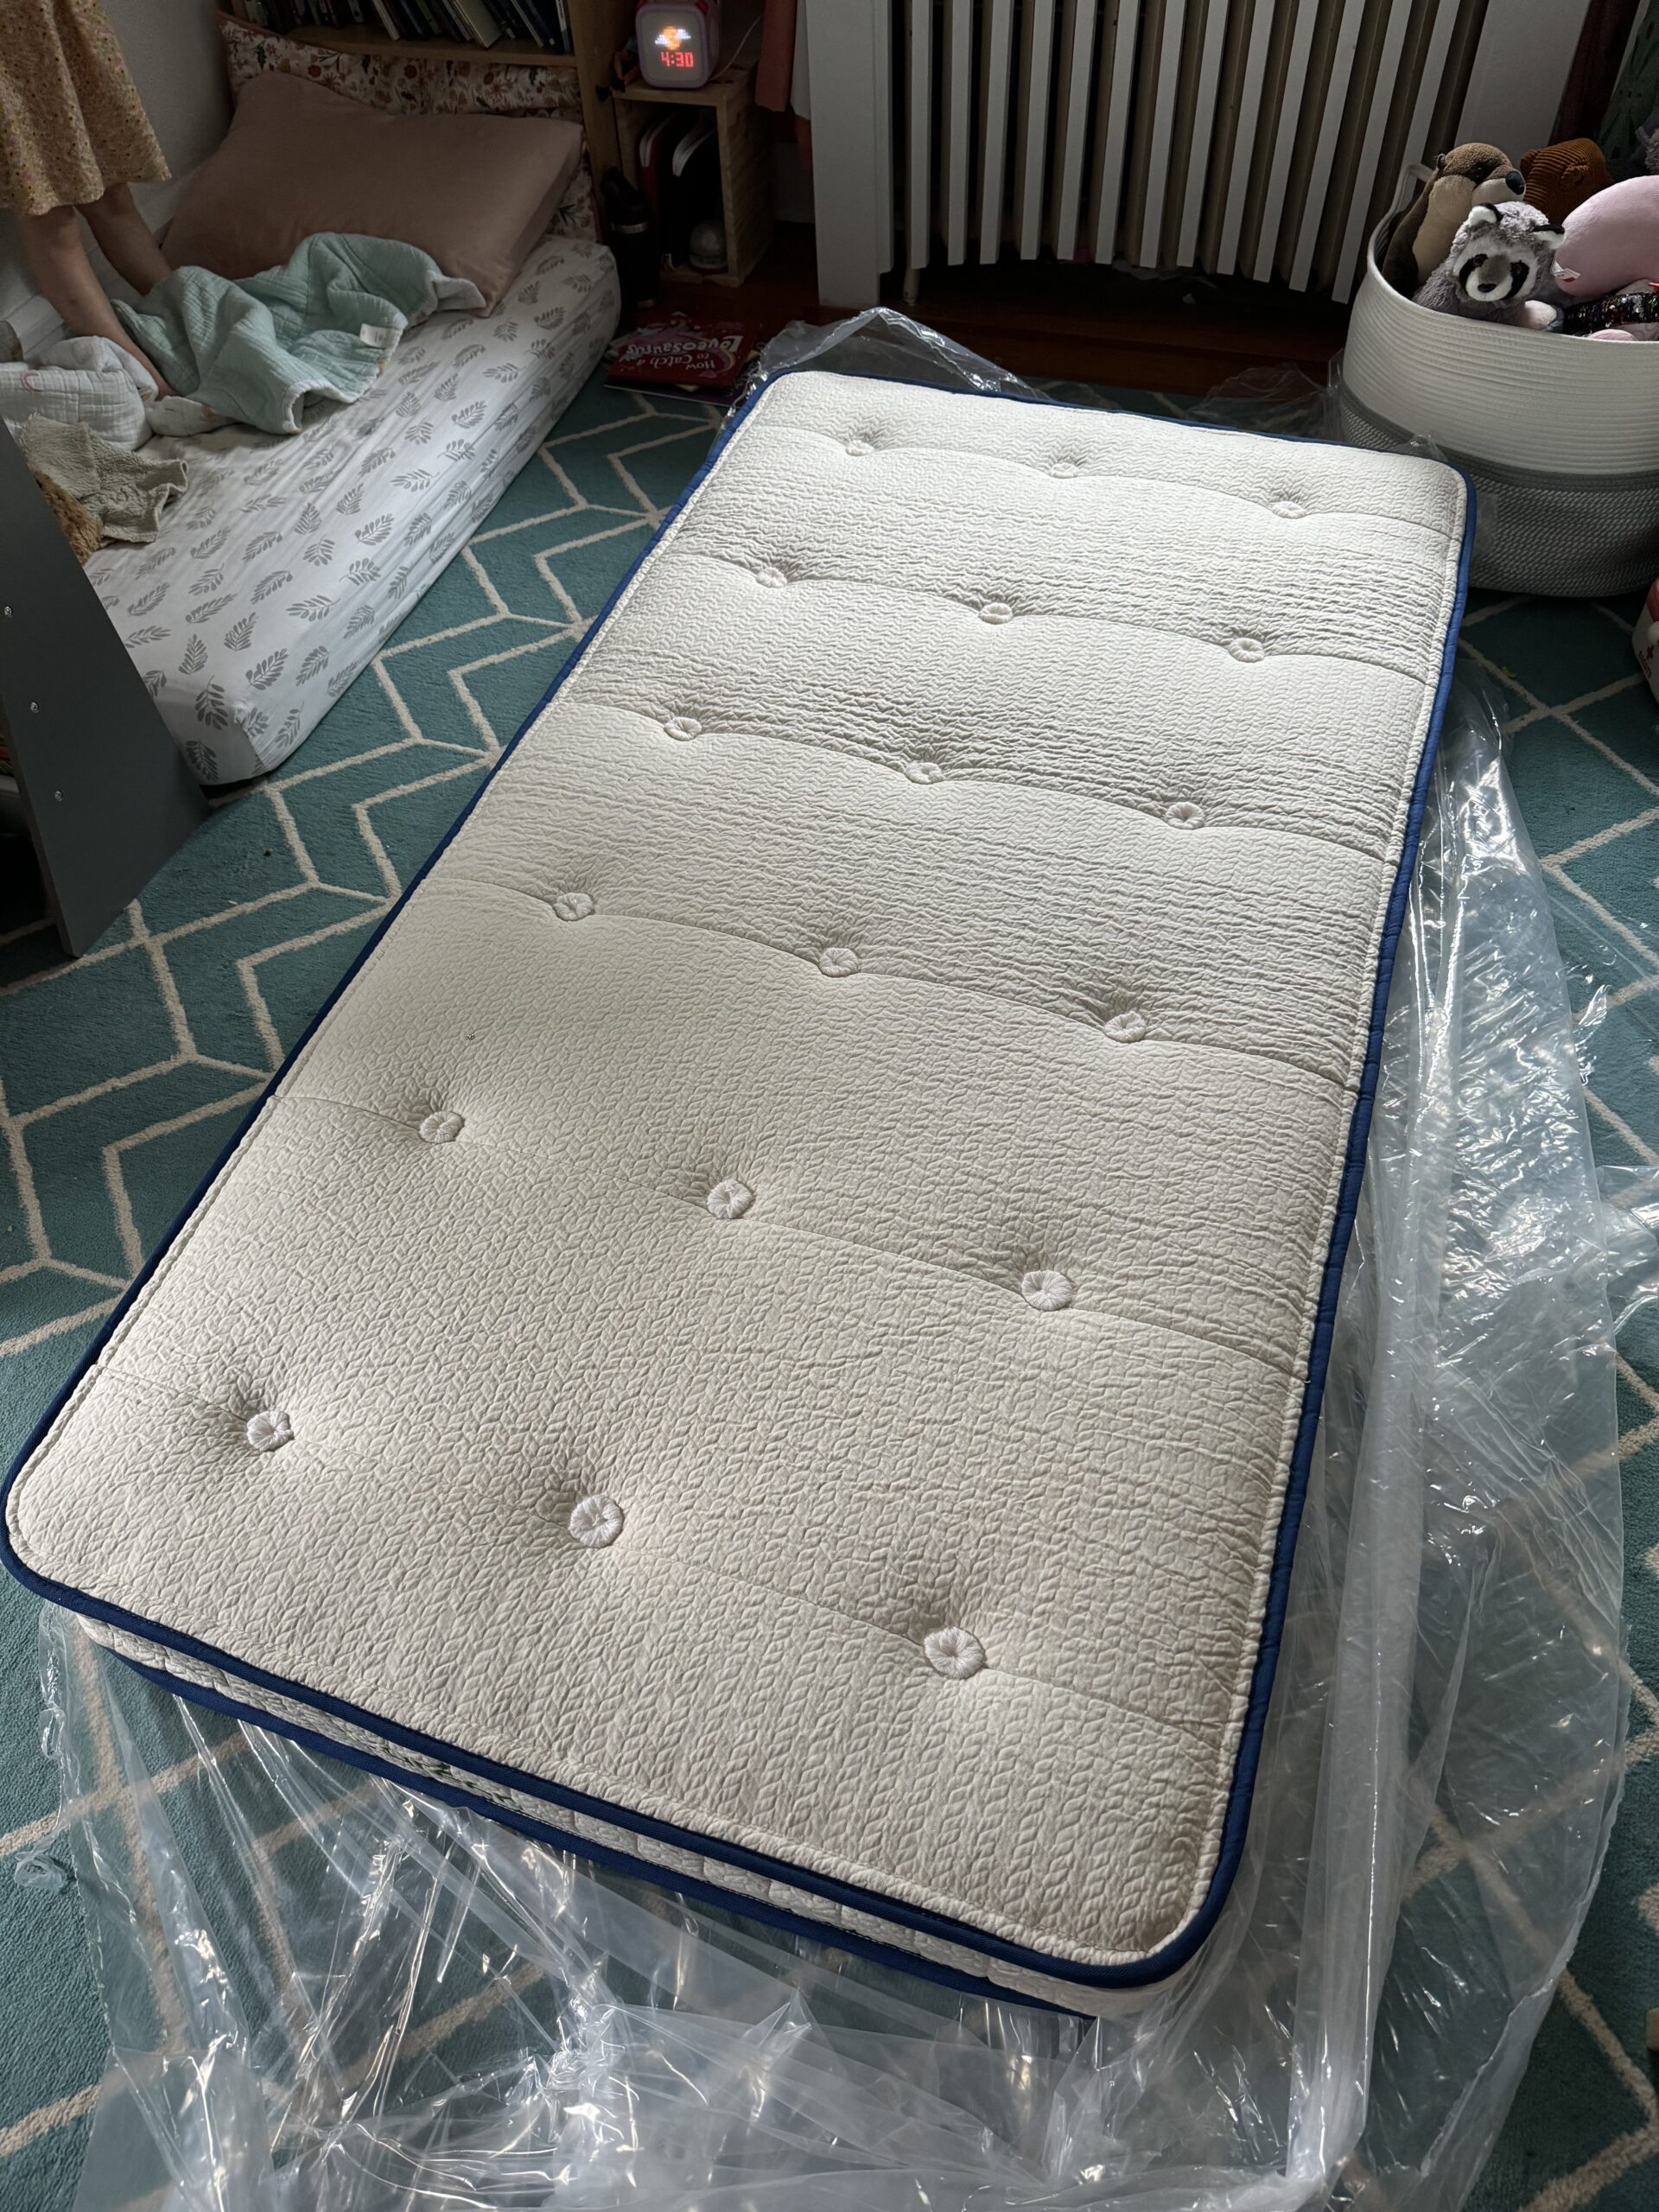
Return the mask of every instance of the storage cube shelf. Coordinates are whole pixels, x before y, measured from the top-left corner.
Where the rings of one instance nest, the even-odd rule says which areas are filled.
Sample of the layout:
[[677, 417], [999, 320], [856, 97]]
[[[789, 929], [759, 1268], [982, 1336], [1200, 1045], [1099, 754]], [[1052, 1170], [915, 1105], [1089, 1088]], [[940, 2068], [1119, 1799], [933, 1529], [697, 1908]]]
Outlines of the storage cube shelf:
[[726, 231], [727, 267], [718, 273], [676, 269], [675, 277], [737, 286], [751, 274], [769, 245], [773, 224], [771, 145], [760, 121], [753, 97], [754, 68], [747, 65], [721, 72], [698, 88], [658, 88], [639, 82], [616, 92], [613, 98], [622, 167], [632, 182], [639, 183], [638, 146], [653, 110], [669, 105], [713, 110], [716, 120], [722, 214]]

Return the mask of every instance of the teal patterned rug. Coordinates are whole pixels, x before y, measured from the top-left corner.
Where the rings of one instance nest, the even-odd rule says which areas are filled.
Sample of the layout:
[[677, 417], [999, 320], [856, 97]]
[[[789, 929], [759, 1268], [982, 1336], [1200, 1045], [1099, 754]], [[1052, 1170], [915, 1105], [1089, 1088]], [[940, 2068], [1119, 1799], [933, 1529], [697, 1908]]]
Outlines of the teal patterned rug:
[[[700, 404], [613, 395], [589, 385], [473, 540], [297, 754], [276, 776], [227, 801], [89, 956], [61, 963], [28, 874], [0, 843], [0, 1465], [8, 1462], [149, 1248], [162, 1235], [263, 1083], [559, 667], [707, 449], [715, 417]], [[1610, 1162], [1659, 1162], [1659, 719], [1627, 645], [1635, 606], [1482, 601], [1471, 610], [1466, 648], [1503, 692], [1517, 789], [1548, 872], [1586, 1024], [1596, 1141]], [[1659, 2201], [1659, 2096], [1643, 2045], [1644, 2013], [1659, 1995], [1659, 1332], [1650, 1308], [1630, 1333], [1622, 1365], [1633, 1723], [1625, 1803], [1589, 1927], [1541, 2036], [1529, 2082], [1475, 2201], [1482, 2212], [1651, 2212]], [[106, 2045], [73, 1891], [12, 1878], [50, 1828], [55, 1783], [38, 1749], [34, 1602], [0, 1577], [0, 2208], [13, 2212], [68, 2212]]]

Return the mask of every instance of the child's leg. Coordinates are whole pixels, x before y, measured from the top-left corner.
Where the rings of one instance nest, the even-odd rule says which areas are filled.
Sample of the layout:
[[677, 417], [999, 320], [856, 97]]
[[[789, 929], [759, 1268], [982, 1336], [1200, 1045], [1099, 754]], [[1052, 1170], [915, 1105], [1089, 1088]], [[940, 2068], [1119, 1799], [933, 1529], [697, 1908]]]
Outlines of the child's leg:
[[[153, 377], [154, 366], [125, 331], [92, 270], [79, 232], [77, 211], [66, 206], [41, 214], [16, 216], [27, 266], [38, 289], [76, 334], [108, 338], [142, 363]], [[163, 397], [169, 389], [157, 378]]]
[[111, 187], [99, 200], [80, 209], [103, 254], [124, 278], [143, 296], [172, 273], [168, 262], [133, 200], [130, 188], [124, 184]]

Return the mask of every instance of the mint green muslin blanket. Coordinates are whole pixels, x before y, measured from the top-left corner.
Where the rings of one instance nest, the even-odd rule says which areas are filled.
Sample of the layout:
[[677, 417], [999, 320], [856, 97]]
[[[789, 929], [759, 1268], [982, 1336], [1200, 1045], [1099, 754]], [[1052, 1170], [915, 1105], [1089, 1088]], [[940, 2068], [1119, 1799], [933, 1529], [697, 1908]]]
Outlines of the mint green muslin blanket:
[[400, 241], [323, 232], [303, 240], [285, 265], [238, 281], [194, 266], [177, 270], [137, 305], [118, 305], [126, 328], [175, 392], [203, 410], [177, 410], [154, 427], [174, 431], [212, 428], [214, 419], [240, 422], [270, 432], [296, 432], [308, 399], [352, 402], [369, 388], [406, 330], [440, 308], [480, 308], [483, 299], [472, 283], [446, 276], [429, 253]]

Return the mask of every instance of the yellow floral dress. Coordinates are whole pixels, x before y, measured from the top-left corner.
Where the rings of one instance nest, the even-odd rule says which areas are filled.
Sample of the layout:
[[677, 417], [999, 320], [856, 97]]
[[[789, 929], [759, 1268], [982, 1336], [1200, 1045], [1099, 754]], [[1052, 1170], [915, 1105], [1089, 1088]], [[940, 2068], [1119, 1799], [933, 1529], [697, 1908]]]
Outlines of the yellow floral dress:
[[170, 174], [99, 0], [0, 0], [0, 207], [29, 215], [92, 202], [117, 183], [163, 180]]

